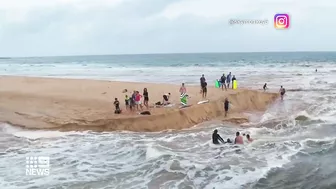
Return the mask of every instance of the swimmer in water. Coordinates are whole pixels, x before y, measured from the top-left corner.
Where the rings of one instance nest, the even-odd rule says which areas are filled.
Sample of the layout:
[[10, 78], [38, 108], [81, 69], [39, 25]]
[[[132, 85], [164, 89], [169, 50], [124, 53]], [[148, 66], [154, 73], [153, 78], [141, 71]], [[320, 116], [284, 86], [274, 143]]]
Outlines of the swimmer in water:
[[246, 137], [249, 143], [253, 142], [253, 139], [249, 136], [251, 135], [247, 134]]
[[220, 144], [219, 141], [223, 143], [224, 145], [225, 142], [218, 133], [218, 131], [216, 128], [213, 133], [212, 138], [213, 144]]
[[283, 97], [286, 91], [285, 92], [285, 87], [284, 89], [282, 85], [279, 91], [281, 96], [281, 100], [283, 100]]
[[244, 144], [243, 139], [243, 137], [239, 135], [241, 134], [238, 132], [236, 132], [236, 136], [234, 144]]

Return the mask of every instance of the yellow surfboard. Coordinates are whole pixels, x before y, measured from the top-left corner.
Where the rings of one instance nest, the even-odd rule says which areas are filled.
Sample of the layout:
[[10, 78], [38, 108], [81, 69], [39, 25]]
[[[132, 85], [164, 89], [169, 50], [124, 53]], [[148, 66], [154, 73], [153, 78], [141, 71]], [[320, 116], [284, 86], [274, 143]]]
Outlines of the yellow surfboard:
[[234, 80], [232, 84], [233, 88], [233, 89], [237, 89], [237, 80]]

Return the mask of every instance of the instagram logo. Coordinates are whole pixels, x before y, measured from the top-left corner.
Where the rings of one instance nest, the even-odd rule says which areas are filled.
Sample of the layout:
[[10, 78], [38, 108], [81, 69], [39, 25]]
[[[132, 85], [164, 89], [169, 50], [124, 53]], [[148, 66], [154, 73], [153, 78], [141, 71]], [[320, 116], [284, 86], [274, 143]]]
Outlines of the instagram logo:
[[289, 15], [287, 14], [276, 14], [274, 17], [274, 27], [277, 29], [288, 29], [289, 27]]

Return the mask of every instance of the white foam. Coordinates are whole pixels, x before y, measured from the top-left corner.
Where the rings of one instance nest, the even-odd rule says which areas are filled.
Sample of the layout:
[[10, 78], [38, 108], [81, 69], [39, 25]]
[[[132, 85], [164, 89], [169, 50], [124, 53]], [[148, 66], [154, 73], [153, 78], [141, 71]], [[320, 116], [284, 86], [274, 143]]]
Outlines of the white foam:
[[154, 147], [154, 144], [150, 143], [152, 144], [148, 144], [146, 151], [146, 160], [154, 159], [159, 157], [165, 154]]
[[64, 137], [64, 136], [77, 134], [82, 135], [88, 133], [86, 132], [64, 132], [56, 131], [38, 130], [29, 130], [17, 127], [12, 126], [8, 124], [2, 124], [2, 132], [6, 133], [7, 134], [11, 134], [17, 137], [32, 139], [47, 138], [51, 138]]

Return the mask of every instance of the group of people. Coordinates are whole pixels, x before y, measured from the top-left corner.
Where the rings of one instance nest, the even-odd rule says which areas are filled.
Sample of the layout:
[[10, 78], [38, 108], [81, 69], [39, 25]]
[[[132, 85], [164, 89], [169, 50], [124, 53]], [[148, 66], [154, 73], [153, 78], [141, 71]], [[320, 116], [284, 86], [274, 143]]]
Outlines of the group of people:
[[[232, 76], [230, 71], [229, 73], [226, 77], [225, 74], [222, 75], [219, 81], [221, 85], [222, 90], [224, 90], [224, 87], [226, 91], [228, 87], [229, 88], [230, 88], [230, 84], [233, 83], [234, 80], [236, 80], [236, 78], [234, 74], [232, 78], [230, 77]], [[232, 87], [233, 89], [233, 84]]]
[[[149, 96], [147, 88], [144, 88], [142, 93], [141, 95], [139, 91], [133, 91], [133, 92], [130, 98], [128, 95], [125, 95], [125, 102], [126, 110], [128, 110], [132, 111], [141, 109], [142, 111], [143, 107], [143, 105], [147, 108], [148, 109]], [[119, 114], [122, 112], [120, 108], [120, 103], [118, 99], [119, 98], [115, 98], [114, 104], [115, 108], [115, 114]], [[143, 102], [142, 101], [143, 98]]]
[[[282, 86], [281, 86], [279, 91], [281, 98], [282, 101], [283, 99], [283, 98], [286, 92], [285, 88]], [[266, 82], [263, 87], [264, 92], [266, 92], [267, 88], [268, 90], [267, 84]]]
[[[225, 142], [223, 139], [218, 133], [218, 131], [219, 130], [215, 129], [212, 135], [212, 138], [213, 144], [220, 144], [220, 142], [224, 144], [228, 143], [239, 144], [244, 144], [244, 141], [243, 136], [245, 136], [245, 135], [244, 133], [242, 137], [240, 134], [240, 132], [236, 132], [236, 136], [233, 142], [231, 139], [228, 138]], [[251, 135], [247, 134], [246, 137], [248, 143], [254, 142], [253, 141], [253, 139], [249, 136]]]

